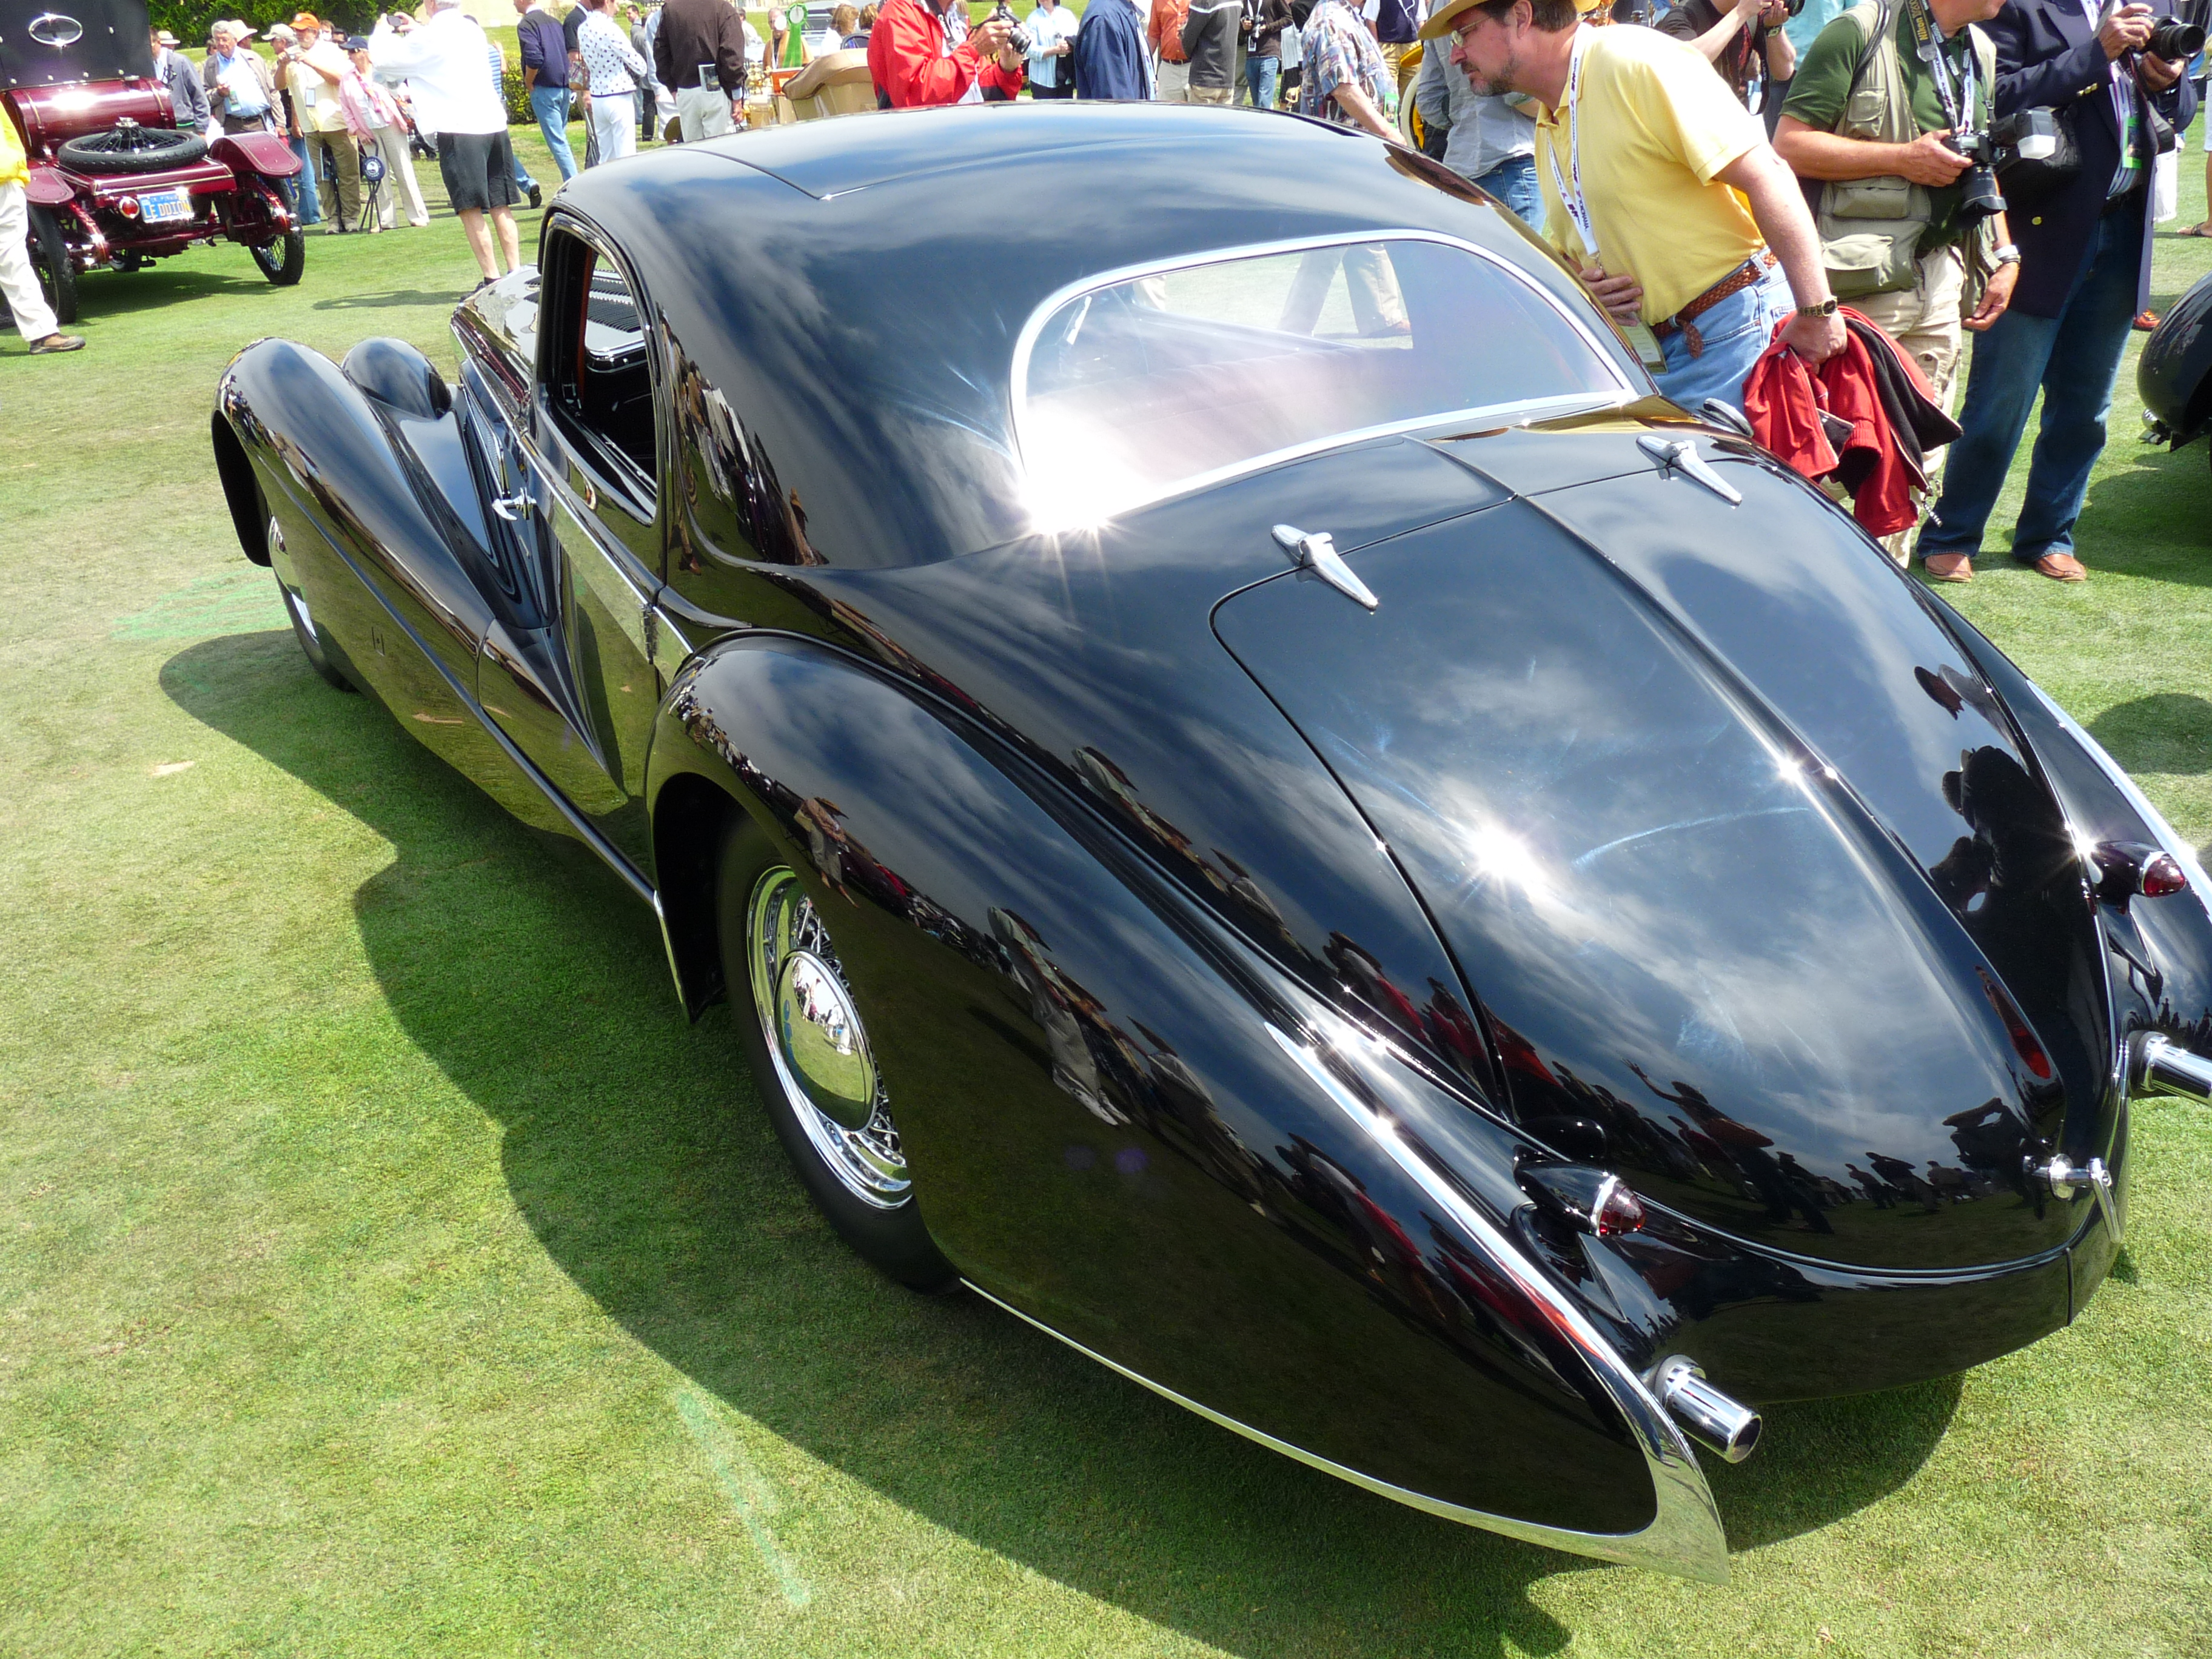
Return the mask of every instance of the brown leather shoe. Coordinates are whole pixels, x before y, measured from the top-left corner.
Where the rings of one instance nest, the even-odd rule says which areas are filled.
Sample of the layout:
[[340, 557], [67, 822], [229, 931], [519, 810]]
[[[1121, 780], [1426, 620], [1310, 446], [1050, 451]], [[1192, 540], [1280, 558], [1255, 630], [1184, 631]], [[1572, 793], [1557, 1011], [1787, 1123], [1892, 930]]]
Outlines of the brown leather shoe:
[[2076, 558], [2070, 554], [2054, 552], [2045, 556], [2034, 562], [2033, 568], [2039, 574], [2054, 580], [2070, 583], [2086, 580], [2087, 572]]
[[28, 348], [29, 355], [43, 355], [73, 351], [82, 349], [86, 343], [82, 337], [66, 335], [58, 331], [33, 343]]
[[1923, 567], [1931, 580], [1949, 583], [1969, 583], [1974, 577], [1971, 555], [1958, 553], [1937, 553], [1927, 556], [1923, 559]]
[[2135, 331], [2148, 332], [2155, 330], [2159, 325], [2160, 319], [2159, 314], [2153, 311], [2146, 310], [2138, 313], [2133, 319], [2132, 327]]

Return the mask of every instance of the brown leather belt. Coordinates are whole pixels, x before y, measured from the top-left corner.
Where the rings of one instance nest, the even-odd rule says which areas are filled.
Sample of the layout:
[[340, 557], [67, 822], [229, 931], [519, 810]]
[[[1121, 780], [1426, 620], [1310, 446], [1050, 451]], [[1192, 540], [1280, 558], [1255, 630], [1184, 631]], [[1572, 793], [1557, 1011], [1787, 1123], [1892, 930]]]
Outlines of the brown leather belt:
[[1764, 249], [1685, 305], [1677, 313], [1653, 325], [1654, 337], [1662, 338], [1679, 329], [1682, 332], [1692, 359], [1701, 356], [1705, 346], [1693, 320], [1723, 300], [1756, 284], [1779, 263], [1772, 251]]

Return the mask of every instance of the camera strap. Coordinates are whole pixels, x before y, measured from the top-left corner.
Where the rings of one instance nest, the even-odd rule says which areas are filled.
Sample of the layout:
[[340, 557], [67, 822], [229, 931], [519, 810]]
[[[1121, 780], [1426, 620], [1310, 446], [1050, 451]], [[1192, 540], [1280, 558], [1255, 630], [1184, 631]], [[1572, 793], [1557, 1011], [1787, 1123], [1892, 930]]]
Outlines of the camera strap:
[[1927, 65], [1952, 132], [1963, 133], [1972, 131], [1976, 87], [1974, 59], [1971, 46], [1955, 73], [1945, 49], [1948, 42], [1934, 19], [1929, 0], [1904, 0], [1908, 22], [1914, 35], [1916, 54]]

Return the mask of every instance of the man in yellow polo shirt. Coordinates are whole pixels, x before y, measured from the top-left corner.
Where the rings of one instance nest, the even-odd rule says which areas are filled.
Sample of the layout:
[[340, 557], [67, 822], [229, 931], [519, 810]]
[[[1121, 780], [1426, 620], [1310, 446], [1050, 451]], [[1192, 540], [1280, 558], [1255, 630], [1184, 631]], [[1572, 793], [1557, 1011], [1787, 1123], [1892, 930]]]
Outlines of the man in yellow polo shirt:
[[1668, 398], [1694, 411], [1710, 397], [1741, 407], [1743, 381], [1784, 319], [1785, 340], [1810, 360], [1821, 361], [1843, 349], [1846, 335], [1827, 283], [1816, 233], [1796, 179], [1767, 143], [1760, 118], [1747, 112], [1695, 49], [1644, 27], [1583, 27], [1574, 0], [1443, 0], [1421, 32], [1425, 39], [1455, 38], [1450, 55], [1479, 96], [1524, 92], [1540, 102], [1535, 163], [1546, 212], [1545, 234], [1582, 272], [1593, 294], [1633, 335], [1647, 325], [1665, 359], [1654, 378]]

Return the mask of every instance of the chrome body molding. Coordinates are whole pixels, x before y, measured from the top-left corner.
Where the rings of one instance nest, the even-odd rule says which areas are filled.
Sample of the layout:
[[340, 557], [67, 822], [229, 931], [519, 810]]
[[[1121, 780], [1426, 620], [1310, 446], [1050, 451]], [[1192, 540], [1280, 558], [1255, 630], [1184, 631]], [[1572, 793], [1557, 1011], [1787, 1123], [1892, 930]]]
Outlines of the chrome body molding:
[[1267, 1449], [1377, 1495], [1436, 1516], [1531, 1543], [1723, 1585], [1730, 1582], [1724, 1540], [1717, 1515], [1692, 1459], [1690, 1467], [1704, 1512], [1679, 1500], [1672, 1515], [1662, 1491], [1659, 1514], [1644, 1532], [1621, 1536], [1589, 1534], [1528, 1523], [1459, 1506], [1373, 1477], [1310, 1452], [1216, 1411], [1093, 1350], [964, 1279], [965, 1288], [1087, 1358], [1202, 1418]]
[[[1728, 1536], [1698, 1457], [1663, 1405], [1579, 1309], [1435, 1167], [1405, 1143], [1391, 1123], [1339, 1082], [1312, 1049], [1269, 1024], [1267, 1033], [1342, 1113], [1363, 1131], [1487, 1254], [1492, 1262], [1575, 1346], [1620, 1414], [1651, 1475], [1652, 1522], [1640, 1532], [1613, 1534], [1579, 1532], [1511, 1520], [1418, 1497], [1284, 1446], [1279, 1449], [1405, 1504], [1529, 1542], [1719, 1584], [1729, 1583]], [[1239, 1433], [1259, 1435], [1232, 1423]]]

